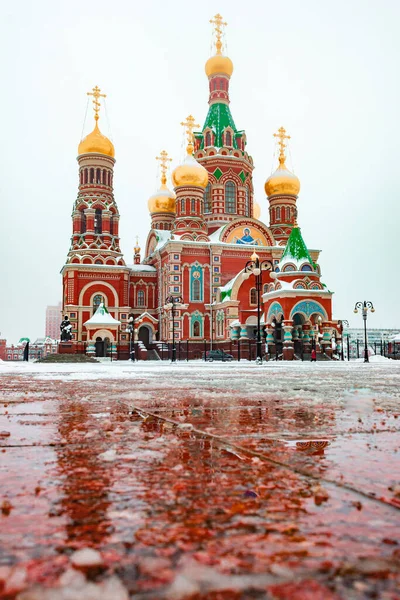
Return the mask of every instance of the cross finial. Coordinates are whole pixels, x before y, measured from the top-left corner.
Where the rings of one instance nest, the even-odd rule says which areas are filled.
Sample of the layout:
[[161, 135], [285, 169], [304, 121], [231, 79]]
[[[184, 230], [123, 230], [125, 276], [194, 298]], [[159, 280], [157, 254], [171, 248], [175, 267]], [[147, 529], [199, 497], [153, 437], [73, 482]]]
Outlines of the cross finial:
[[278, 142], [280, 149], [279, 160], [280, 166], [284, 165], [286, 156], [284, 151], [287, 146], [284, 142], [285, 139], [290, 139], [290, 135], [286, 135], [286, 130], [282, 127], [278, 128], [278, 133], [274, 134], [273, 133], [274, 137], [279, 138], [279, 142]]
[[166, 176], [167, 166], [167, 162], [171, 162], [172, 160], [173, 159], [168, 157], [168, 153], [164, 150], [160, 152], [160, 156], [157, 156], [156, 159], [160, 162], [161, 176], [161, 181], [162, 185], [165, 185], [167, 180]]
[[217, 54], [221, 54], [222, 44], [221, 38], [223, 32], [222, 27], [226, 26], [228, 22], [224, 22], [222, 17], [218, 12], [210, 22], [211, 24], [215, 25], [214, 30], [216, 38], [216, 43], [215, 41], [216, 48], [216, 52]]
[[189, 115], [186, 119], [186, 121], [185, 122], [181, 122], [181, 125], [186, 128], [186, 130], [188, 145], [187, 150], [189, 154], [193, 154], [193, 137], [194, 139], [193, 132], [194, 128], [197, 128], [201, 126], [199, 124], [195, 124], [195, 120], [193, 116]]
[[101, 97], [106, 98], [106, 94], [102, 94], [100, 89], [98, 86], [94, 86], [96, 87], [92, 88], [92, 92], [87, 92], [88, 97], [89, 96], [93, 96], [94, 97], [93, 102], [93, 109], [95, 113], [95, 117], [94, 117], [96, 121], [99, 119], [99, 115], [98, 115], [100, 108], [99, 98]]

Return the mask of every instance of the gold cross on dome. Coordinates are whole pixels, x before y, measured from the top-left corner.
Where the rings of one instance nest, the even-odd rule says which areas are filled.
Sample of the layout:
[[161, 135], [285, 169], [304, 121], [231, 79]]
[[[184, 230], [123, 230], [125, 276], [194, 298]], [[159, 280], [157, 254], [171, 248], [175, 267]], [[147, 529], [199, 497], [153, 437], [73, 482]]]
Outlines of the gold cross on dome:
[[187, 140], [189, 145], [193, 147], [193, 132], [194, 128], [199, 128], [200, 126], [199, 124], [195, 124], [195, 120], [193, 116], [189, 115], [186, 119], [186, 121], [185, 122], [181, 122], [181, 125], [186, 128]]
[[168, 153], [164, 150], [160, 152], [160, 156], [157, 156], [156, 159], [160, 162], [160, 166], [161, 172], [162, 173], [161, 180], [162, 184], [166, 184], [166, 180], [167, 162], [172, 162], [172, 158], [168, 158]]
[[290, 139], [290, 135], [286, 135], [286, 130], [282, 127], [278, 128], [278, 133], [273, 134], [274, 137], [279, 138], [279, 142], [278, 143], [280, 148], [279, 161], [282, 165], [285, 161], [285, 153], [284, 151], [287, 146], [284, 142], [285, 139]]
[[215, 25], [214, 31], [216, 36], [216, 46], [217, 54], [221, 54], [222, 43], [221, 39], [222, 35], [222, 27], [227, 25], [227, 22], [224, 22], [222, 17], [218, 12], [210, 22], [211, 24]]
[[106, 94], [102, 94], [100, 89], [98, 86], [94, 86], [96, 87], [92, 88], [92, 92], [87, 92], [88, 97], [89, 96], [93, 96], [94, 97], [93, 102], [93, 109], [95, 113], [95, 118], [96, 122], [99, 118], [99, 115], [98, 115], [100, 108], [99, 98], [101, 97], [106, 98]]

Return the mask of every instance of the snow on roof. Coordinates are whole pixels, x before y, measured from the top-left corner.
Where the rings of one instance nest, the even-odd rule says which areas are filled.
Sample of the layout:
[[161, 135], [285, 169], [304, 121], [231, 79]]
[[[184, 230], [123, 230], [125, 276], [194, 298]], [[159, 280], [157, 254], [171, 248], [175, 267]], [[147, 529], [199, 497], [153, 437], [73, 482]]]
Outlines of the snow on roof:
[[281, 271], [284, 264], [290, 263], [295, 264], [299, 270], [301, 264], [308, 263], [313, 266], [314, 264], [304, 241], [299, 227], [294, 226], [290, 234], [279, 264]]
[[130, 264], [132, 265], [127, 265], [131, 271], [142, 272], [155, 272], [156, 268], [150, 265], [144, 264]]
[[120, 324], [121, 322], [117, 320], [112, 317], [102, 302], [100, 304], [93, 316], [89, 320], [84, 323], [85, 326], [108, 325], [115, 326]]
[[225, 284], [226, 285], [220, 287], [220, 300], [221, 302], [228, 301], [231, 299], [231, 294], [233, 287], [234, 284], [237, 279], [243, 272], [244, 271], [239, 271], [239, 273], [233, 278]]

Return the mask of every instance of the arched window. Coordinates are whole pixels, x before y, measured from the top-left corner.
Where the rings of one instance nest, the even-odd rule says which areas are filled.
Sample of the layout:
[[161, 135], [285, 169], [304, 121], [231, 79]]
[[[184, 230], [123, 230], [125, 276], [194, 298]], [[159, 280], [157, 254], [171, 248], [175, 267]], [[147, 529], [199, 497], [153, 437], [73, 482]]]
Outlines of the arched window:
[[87, 184], [88, 182], [88, 169], [85, 169], [84, 176], [84, 183]]
[[104, 299], [102, 295], [100, 294], [98, 294], [94, 296], [93, 301], [93, 314], [95, 313], [101, 303], [104, 303]]
[[99, 184], [101, 183], [101, 170], [98, 168], [96, 172], [96, 183]]
[[236, 214], [236, 187], [234, 183], [230, 181], [228, 181], [225, 186], [225, 212], [231, 214]]
[[106, 169], [103, 169], [103, 179], [102, 181], [105, 186], [107, 183], [107, 173]]
[[181, 199], [181, 213], [184, 214], [185, 212], [185, 199]]
[[80, 231], [80, 233], [85, 233], [86, 231], [86, 216], [84, 211], [81, 211]]
[[289, 222], [290, 222], [290, 217], [291, 219], [290, 214], [291, 212], [290, 207], [286, 207], [286, 221]]
[[196, 320], [193, 324], [193, 337], [200, 337], [201, 335], [201, 333], [200, 322]]
[[208, 214], [212, 212], [211, 195], [211, 186], [209, 182], [206, 188], [205, 187], [204, 198], [204, 214]]
[[206, 133], [205, 143], [205, 147], [207, 147], [211, 146], [211, 133], [209, 132]]
[[196, 213], [196, 203], [195, 199], [191, 199], [191, 213], [194, 214]]
[[143, 290], [139, 290], [137, 293], [137, 306], [140, 307], [144, 307], [145, 305], [145, 294]]
[[96, 209], [95, 212], [94, 226], [94, 230], [96, 234], [101, 234], [102, 232], [102, 213], [101, 209]]
[[93, 183], [94, 181], [94, 170], [92, 167], [90, 170], [90, 183]]
[[280, 207], [276, 207], [275, 212], [276, 210], [276, 219], [277, 221], [281, 219], [281, 211]]
[[268, 292], [268, 286], [269, 288], [268, 284], [264, 284], [263, 288], [263, 292], [264, 294]]
[[225, 145], [228, 146], [232, 146], [232, 135], [230, 131], [227, 131], [225, 137]]
[[192, 301], [196, 302], [201, 300], [201, 284], [200, 280], [196, 279], [192, 281]]
[[256, 288], [251, 288], [250, 293], [250, 304], [253, 305], [257, 305], [257, 292]]

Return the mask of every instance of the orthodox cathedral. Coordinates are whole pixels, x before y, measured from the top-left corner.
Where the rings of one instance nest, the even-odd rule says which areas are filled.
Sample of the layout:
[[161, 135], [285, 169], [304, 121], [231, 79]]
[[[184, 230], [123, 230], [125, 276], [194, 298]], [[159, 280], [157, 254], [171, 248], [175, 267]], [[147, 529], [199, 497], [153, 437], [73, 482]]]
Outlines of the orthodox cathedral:
[[269, 227], [259, 220], [260, 206], [255, 202], [252, 175], [254, 164], [248, 150], [245, 130], [237, 128], [230, 109], [229, 83], [233, 72], [233, 62], [224, 54], [222, 17], [218, 14], [210, 21], [214, 26], [214, 54], [206, 61], [205, 70], [209, 84], [209, 108], [202, 129], [190, 114], [183, 123], [187, 136], [186, 158], [172, 170], [172, 190], [167, 186], [168, 154], [160, 151], [161, 180], [159, 190], [148, 199], [151, 224], [143, 257], [137, 243], [134, 249], [133, 264], [126, 264], [120, 248], [118, 207], [113, 192], [115, 153], [114, 145], [99, 129], [100, 100], [104, 95], [97, 86], [89, 94], [93, 99], [95, 127], [78, 146], [79, 186], [72, 213], [72, 238], [66, 262], [62, 269], [63, 287], [63, 314], [69, 317], [72, 325], [72, 340], [60, 344], [60, 352], [88, 353], [92, 355], [128, 358], [132, 333], [129, 324], [133, 320], [133, 336], [140, 358], [164, 342], [183, 341], [200, 354], [206, 338], [216, 347], [227, 349], [240, 342], [255, 339], [260, 330], [265, 353], [278, 353], [286, 360], [294, 359], [300, 341], [305, 352], [312, 346], [329, 354], [332, 350], [332, 336], [340, 343], [340, 327], [332, 319], [332, 294], [321, 281], [318, 250], [308, 250], [297, 222], [297, 204], [300, 188], [299, 178], [286, 167], [287, 134], [283, 126], [274, 134], [279, 146], [279, 164], [264, 184], [269, 206]]

